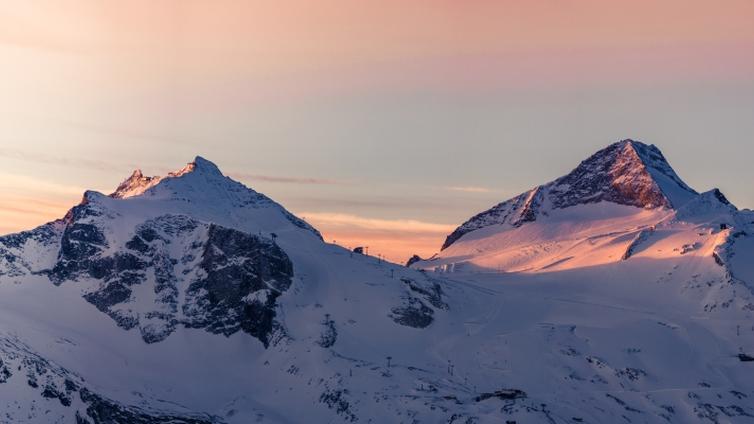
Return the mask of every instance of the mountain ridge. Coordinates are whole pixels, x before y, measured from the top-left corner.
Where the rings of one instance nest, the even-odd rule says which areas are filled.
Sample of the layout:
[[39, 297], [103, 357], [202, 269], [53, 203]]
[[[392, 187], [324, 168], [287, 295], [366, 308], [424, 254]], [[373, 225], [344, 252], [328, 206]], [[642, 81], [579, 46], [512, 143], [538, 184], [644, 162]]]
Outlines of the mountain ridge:
[[689, 422], [744, 422], [754, 415], [754, 370], [748, 364], [754, 352], [751, 330], [754, 235], [754, 214], [736, 210], [718, 190], [708, 191], [671, 207], [641, 207], [600, 200], [555, 209], [543, 188], [520, 198], [518, 225], [491, 225], [471, 232], [431, 260], [416, 258], [410, 269], [324, 242], [316, 231], [267, 197], [223, 176], [221, 172], [197, 160], [147, 188], [128, 185], [132, 195], [120, 199], [89, 190], [63, 219], [0, 240], [0, 421], [42, 423], [245, 424], [251, 422], [282, 424], [302, 422], [433, 422], [490, 424], [502, 422], [599, 423], [620, 421], [681, 424]]
[[[385, 415], [378, 411], [360, 412], [350, 395], [340, 390], [344, 371], [355, 366], [352, 355], [365, 357], [359, 361], [375, 363], [377, 351], [384, 358], [386, 346], [374, 345], [367, 357], [359, 346], [372, 343], [369, 339], [383, 332], [406, 342], [443, 319], [449, 308], [443, 280], [325, 243], [318, 231], [269, 198], [225, 176], [213, 163], [199, 157], [180, 170], [148, 180], [137, 170], [121, 186], [125, 189], [112, 197], [91, 190], [60, 219], [28, 231], [0, 237], [0, 412], [10, 421], [102, 423], [245, 423], [272, 417], [273, 422], [331, 421], [339, 417], [354, 422], [357, 413], [377, 417]], [[292, 384], [301, 372], [317, 384], [296, 384], [295, 408], [272, 408], [257, 400], [273, 395], [269, 387]], [[375, 394], [384, 391], [380, 368], [361, 374]], [[345, 356], [337, 355], [332, 346], [345, 349]], [[349, 348], [348, 339], [357, 340], [356, 348]], [[16, 410], [29, 413], [21, 419]]]
[[492, 225], [508, 224], [514, 226], [533, 221], [542, 213], [546, 214], [548, 209], [561, 209], [577, 205], [604, 201], [650, 209], [680, 207], [698, 193], [680, 179], [657, 147], [629, 139], [624, 139], [598, 151], [583, 161], [573, 170], [566, 175], [516, 196], [474, 216], [462, 224], [447, 237], [440, 250], [445, 249], [469, 232]]

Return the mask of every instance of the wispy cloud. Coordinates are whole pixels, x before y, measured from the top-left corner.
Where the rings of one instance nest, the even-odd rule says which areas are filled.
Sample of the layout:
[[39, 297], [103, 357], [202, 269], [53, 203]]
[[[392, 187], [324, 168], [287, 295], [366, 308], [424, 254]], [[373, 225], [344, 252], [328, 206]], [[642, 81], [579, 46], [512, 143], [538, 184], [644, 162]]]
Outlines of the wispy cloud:
[[138, 141], [145, 143], [153, 143], [170, 144], [182, 146], [198, 144], [198, 141], [182, 137], [175, 137], [156, 133], [120, 128], [112, 126], [68, 120], [56, 120], [58, 123], [85, 131], [93, 132], [110, 137], [114, 137]]
[[62, 197], [77, 196], [81, 196], [87, 188], [74, 185], [63, 184], [52, 181], [24, 175], [11, 174], [0, 172], [0, 189], [7, 191], [4, 194], [6, 199], [13, 193], [24, 193], [28, 198], [38, 194], [53, 195], [57, 198]]
[[228, 174], [231, 178], [242, 180], [260, 181], [272, 183], [295, 184], [327, 185], [342, 184], [342, 181], [331, 179], [307, 177], [276, 176], [256, 174], [234, 173], [232, 172]]
[[18, 149], [0, 148], [0, 156], [9, 159], [21, 160], [36, 163], [62, 166], [72, 168], [84, 168], [102, 171], [110, 171], [121, 168], [123, 165], [95, 159], [62, 157], [58, 155], [54, 155], [36, 152], [31, 152]]
[[444, 234], [453, 230], [456, 227], [453, 225], [434, 223], [415, 220], [395, 219], [396, 220], [371, 218], [349, 214], [322, 212], [303, 212], [298, 214], [315, 225], [322, 224], [329, 226], [348, 227], [354, 227], [371, 230], [395, 231], [408, 232], [431, 233], [440, 233]]
[[69, 208], [78, 203], [84, 190], [83, 188], [38, 179], [31, 177], [10, 174], [0, 173], [0, 191], [3, 195], [0, 199], [0, 234], [25, 230], [33, 228], [43, 223], [62, 217]]
[[428, 256], [437, 251], [446, 235], [453, 230], [456, 226], [444, 224], [407, 219], [378, 219], [349, 214], [321, 212], [304, 212], [298, 214], [312, 224], [322, 232], [327, 240], [336, 242], [340, 245], [348, 247], [361, 246], [369, 246], [369, 251], [375, 255], [379, 254], [391, 261], [403, 263], [413, 254]]
[[486, 187], [474, 186], [446, 186], [445, 189], [451, 191], [463, 192], [474, 193], [489, 193], [495, 191]]
[[[0, 157], [9, 159], [18, 160], [41, 164], [61, 166], [71, 168], [83, 168], [101, 171], [111, 171], [115, 169], [123, 168], [124, 164], [117, 163], [94, 159], [65, 157], [37, 152], [32, 152], [19, 149], [5, 148], [0, 148]], [[323, 185], [330, 185], [343, 184], [343, 181], [332, 179], [310, 177], [282, 176], [231, 172], [226, 175], [238, 180], [258, 181], [271, 183], [294, 184]], [[132, 169], [141, 168], [136, 164], [126, 164], [126, 166]]]

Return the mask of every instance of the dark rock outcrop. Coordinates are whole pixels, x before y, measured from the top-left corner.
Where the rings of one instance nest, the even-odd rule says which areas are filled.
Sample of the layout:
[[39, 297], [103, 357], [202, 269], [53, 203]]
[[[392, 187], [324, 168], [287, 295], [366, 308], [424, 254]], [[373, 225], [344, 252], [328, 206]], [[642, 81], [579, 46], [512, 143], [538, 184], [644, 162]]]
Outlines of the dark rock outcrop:
[[134, 407], [126, 407], [95, 394], [86, 389], [81, 389], [79, 393], [82, 402], [87, 403], [86, 417], [77, 414], [77, 424], [89, 423], [96, 424], [210, 424], [220, 422], [216, 420], [209, 417], [203, 418], [156, 414], [141, 410]]
[[479, 394], [474, 400], [478, 402], [489, 399], [494, 398], [503, 400], [507, 400], [522, 399], [527, 397], [527, 395], [524, 391], [517, 389], [501, 389], [493, 392], [483, 393]]
[[443, 294], [441, 286], [436, 282], [429, 280], [423, 283], [407, 278], [402, 278], [401, 281], [406, 285], [407, 291], [403, 298], [403, 305], [392, 308], [390, 316], [393, 321], [401, 325], [416, 328], [425, 328], [431, 324], [434, 320], [435, 310], [445, 310], [449, 308], [448, 304], [443, 299]]
[[200, 266], [206, 276], [190, 284], [186, 293], [187, 301], [182, 310], [187, 320], [185, 324], [189, 327], [204, 328], [211, 332], [229, 335], [241, 330], [250, 334], [259, 339], [265, 346], [269, 345], [276, 324], [274, 320], [276, 300], [279, 295], [290, 287], [293, 274], [292, 263], [284, 252], [273, 242], [256, 236], [212, 224], [209, 228], [207, 241], [204, 246]]
[[[147, 343], [159, 342], [171, 334], [178, 325], [205, 329], [210, 332], [228, 336], [242, 330], [255, 337], [268, 347], [274, 334], [282, 334], [282, 327], [275, 322], [276, 299], [290, 286], [293, 273], [292, 263], [283, 250], [270, 239], [213, 224], [205, 224], [183, 215], [165, 215], [139, 225], [131, 238], [120, 248], [112, 249], [104, 231], [93, 223], [77, 222], [73, 216], [63, 231], [57, 263], [47, 274], [56, 285], [84, 277], [100, 280], [99, 286], [84, 295], [85, 299], [114, 320], [123, 329], [138, 328]], [[146, 299], [134, 299], [135, 286], [153, 284], [152, 296]], [[184, 302], [179, 305], [179, 289], [186, 286]], [[138, 301], [142, 312], [135, 312], [128, 305]], [[85, 204], [77, 209], [78, 216], [87, 216]], [[114, 249], [114, 254], [105, 254]]]
[[410, 267], [413, 264], [417, 262], [423, 261], [424, 259], [419, 256], [415, 254], [407, 260], [406, 265], [406, 267]]
[[416, 298], [410, 297], [406, 299], [406, 305], [392, 308], [390, 316], [395, 322], [401, 325], [416, 328], [427, 328], [434, 320], [434, 310], [426, 305], [420, 300]]

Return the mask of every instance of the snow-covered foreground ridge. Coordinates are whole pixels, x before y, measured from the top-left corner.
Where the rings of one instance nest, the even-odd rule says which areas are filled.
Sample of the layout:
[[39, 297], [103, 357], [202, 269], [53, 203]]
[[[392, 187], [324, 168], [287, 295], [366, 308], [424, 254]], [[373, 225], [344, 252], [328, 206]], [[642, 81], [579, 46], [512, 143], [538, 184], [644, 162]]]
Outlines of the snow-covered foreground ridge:
[[751, 300], [752, 214], [737, 210], [717, 191], [699, 194], [684, 184], [655, 147], [628, 141], [614, 144], [583, 163], [574, 173], [478, 215], [457, 230], [438, 257], [406, 268], [326, 244], [316, 230], [267, 197], [223, 176], [214, 164], [201, 158], [165, 177], [146, 177], [137, 170], [109, 196], [90, 191], [64, 218], [27, 232], [0, 237], [0, 422], [155, 423], [445, 422], [462, 423], [752, 422], [754, 415], [754, 307]]

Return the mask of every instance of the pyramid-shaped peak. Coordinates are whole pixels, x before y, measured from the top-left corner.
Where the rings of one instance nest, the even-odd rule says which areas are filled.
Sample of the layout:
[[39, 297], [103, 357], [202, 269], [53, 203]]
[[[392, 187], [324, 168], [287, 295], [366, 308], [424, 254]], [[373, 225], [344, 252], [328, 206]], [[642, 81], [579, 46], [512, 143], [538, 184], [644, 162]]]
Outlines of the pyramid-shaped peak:
[[626, 139], [613, 144], [622, 148], [622, 153], [625, 155], [634, 155], [643, 162], [644, 165], [650, 167], [662, 168], [670, 171], [674, 173], [667, 160], [659, 148], [652, 144], [647, 144], [631, 139]]
[[217, 169], [217, 166], [211, 161], [201, 156], [198, 155], [194, 157], [193, 163], [198, 165], [199, 166], [205, 166], [212, 167], [216, 169]]
[[447, 248], [466, 233], [494, 225], [510, 225], [516, 227], [535, 221], [550, 210], [604, 202], [649, 209], [677, 209], [699, 195], [681, 180], [666, 160], [659, 148], [631, 139], [623, 139], [598, 151], [583, 161], [570, 173], [553, 181], [516, 196], [472, 217], [448, 236], [441, 249]]
[[635, 140], [628, 138], [627, 139], [623, 139], [613, 144], [614, 145], [624, 146], [634, 148], [637, 146], [650, 147], [657, 149], [654, 145], [648, 145], [640, 141]]
[[590, 156], [569, 174], [550, 183], [554, 206], [562, 208], [578, 204], [604, 201], [646, 208], [664, 207], [669, 208], [679, 207], [697, 193], [682, 181], [656, 146], [629, 139], [625, 139], [612, 144]]
[[659, 150], [655, 145], [651, 144], [647, 144], [640, 141], [629, 138], [623, 139], [617, 142], [613, 143], [613, 145], [626, 146], [633, 148], [639, 148]]
[[619, 162], [629, 164], [635, 166], [650, 166], [665, 165], [668, 169], [670, 167], [660, 149], [655, 146], [631, 139], [625, 139], [609, 145], [595, 153], [591, 156], [582, 162], [582, 164], [599, 161], [604, 162]]
[[222, 173], [218, 167], [212, 162], [200, 156], [196, 156], [193, 161], [188, 163], [185, 167], [180, 170], [170, 173], [169, 176], [174, 177], [178, 177], [190, 173], [194, 172], [198, 172], [203, 174], [208, 175], [222, 176]]
[[646, 144], [642, 142], [631, 139], [625, 139], [612, 144], [596, 153], [584, 162], [595, 160], [612, 160], [620, 165], [624, 165], [622, 170], [626, 170], [628, 166], [641, 167], [659, 172], [672, 180], [679, 186], [688, 191], [693, 191], [677, 175], [659, 148], [653, 144]]

